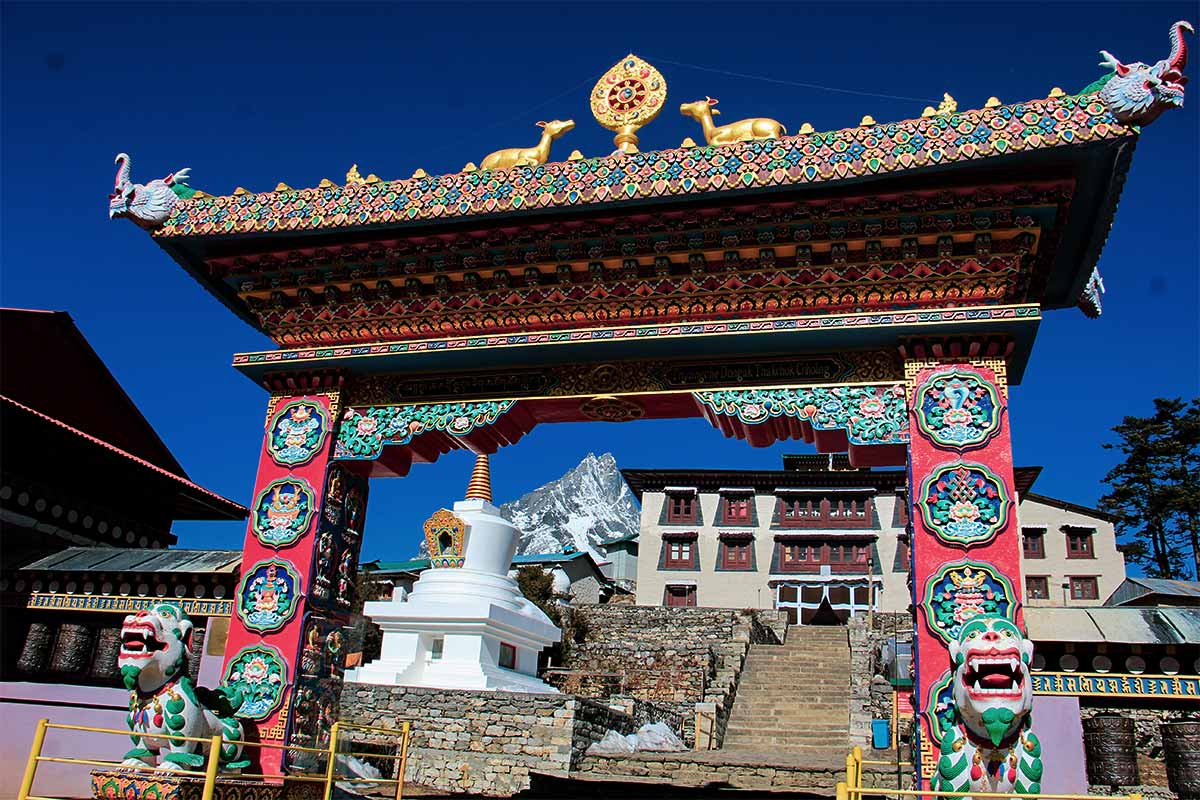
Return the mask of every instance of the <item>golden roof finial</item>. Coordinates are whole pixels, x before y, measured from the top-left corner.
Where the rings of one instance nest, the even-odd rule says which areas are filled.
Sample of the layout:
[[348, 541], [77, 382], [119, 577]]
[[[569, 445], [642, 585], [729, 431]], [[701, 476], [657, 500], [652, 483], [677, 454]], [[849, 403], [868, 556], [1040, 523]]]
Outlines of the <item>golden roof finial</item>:
[[618, 150], [626, 154], [638, 153], [638, 130], [655, 119], [664, 107], [667, 95], [667, 84], [662, 75], [650, 64], [630, 53], [606, 72], [593, 87], [590, 97], [590, 105], [594, 117], [601, 126], [615, 132], [614, 143]]
[[276, 192], [287, 191], [291, 191], [292, 187], [283, 182], [279, 182], [275, 189]]
[[410, 179], [420, 179], [428, 177], [428, 173], [421, 168], [417, 168], [412, 175]]
[[697, 147], [696, 142], [690, 137], [685, 137], [681, 143], [680, 148], [693, 148]]
[[492, 502], [492, 494], [490, 476], [489, 457], [485, 454], [478, 454], [465, 496], [466, 500], [479, 499]]
[[804, 122], [799, 129], [798, 134], [810, 134], [815, 132], [815, 130], [811, 124], [807, 122]]
[[346, 174], [346, 185], [359, 185], [365, 183], [358, 169], [356, 162]]
[[998, 107], [1003, 104], [997, 97], [993, 96], [989, 97], [985, 104], [984, 108], [991, 108]]
[[1055, 86], [1049, 91], [1048, 97], [1055, 98], [1064, 96], [1064, 91], [1059, 87]]
[[576, 149], [569, 154], [567, 161], [573, 161], [584, 160], [584, 157], [580, 150]]
[[336, 186], [332, 181], [327, 178], [322, 178], [319, 184], [318, 188], [332, 188]]
[[944, 115], [951, 114], [957, 111], [958, 105], [956, 101], [948, 92], [944, 92], [943, 99], [936, 109], [931, 106], [927, 106], [922, 113], [922, 117], [929, 117], [937, 115]]
[[877, 124], [875, 119], [870, 115], [864, 115], [862, 119], [859, 124], [860, 127], [864, 127], [873, 126]]

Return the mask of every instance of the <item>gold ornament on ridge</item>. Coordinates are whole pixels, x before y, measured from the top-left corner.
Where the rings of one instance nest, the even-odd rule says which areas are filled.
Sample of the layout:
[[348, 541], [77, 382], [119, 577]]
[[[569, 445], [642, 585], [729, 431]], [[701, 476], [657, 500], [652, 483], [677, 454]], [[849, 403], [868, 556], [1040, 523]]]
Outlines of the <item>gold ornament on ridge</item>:
[[506, 169], [522, 166], [535, 166], [547, 163], [552, 142], [574, 128], [575, 124], [573, 120], [553, 120], [549, 122], [540, 121], [535, 124], [544, 130], [538, 144], [530, 148], [509, 148], [496, 151], [484, 157], [480, 163], [480, 169]]
[[590, 96], [591, 109], [595, 119], [602, 126], [615, 132], [614, 143], [618, 150], [627, 154], [638, 153], [638, 139], [636, 131], [657, 117], [664, 107], [667, 94], [667, 84], [662, 75], [650, 64], [630, 53], [606, 72], [595, 85]]
[[681, 114], [692, 118], [700, 123], [708, 145], [724, 145], [747, 141], [758, 140], [776, 139], [788, 132], [779, 121], [767, 118], [750, 118], [720, 126], [715, 126], [711, 118], [721, 112], [715, 108], [719, 100], [707, 96], [704, 100], [681, 104], [680, 109]]

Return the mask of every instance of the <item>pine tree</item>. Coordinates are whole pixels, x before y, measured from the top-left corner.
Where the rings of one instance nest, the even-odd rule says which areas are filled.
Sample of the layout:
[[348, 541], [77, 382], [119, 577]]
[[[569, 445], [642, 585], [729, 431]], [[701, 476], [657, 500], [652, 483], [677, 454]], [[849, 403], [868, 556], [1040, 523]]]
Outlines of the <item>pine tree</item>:
[[1119, 450], [1125, 457], [1103, 478], [1111, 491], [1100, 500], [1101, 507], [1117, 516], [1117, 534], [1127, 539], [1124, 548], [1127, 559], [1142, 566], [1151, 577], [1187, 578], [1200, 574], [1200, 398], [1187, 404], [1183, 400], [1157, 398], [1153, 415], [1145, 417], [1128, 416], [1111, 430], [1118, 436], [1118, 442], [1105, 444], [1104, 448]]

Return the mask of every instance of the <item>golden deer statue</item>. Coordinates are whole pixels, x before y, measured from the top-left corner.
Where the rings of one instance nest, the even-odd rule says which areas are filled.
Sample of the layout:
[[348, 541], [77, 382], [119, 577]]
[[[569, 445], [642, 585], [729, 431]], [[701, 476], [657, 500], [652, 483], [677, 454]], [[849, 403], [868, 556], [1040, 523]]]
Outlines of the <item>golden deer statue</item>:
[[499, 150], [488, 155], [481, 162], [480, 169], [506, 169], [518, 166], [534, 166], [546, 163], [549, 158], [551, 143], [576, 126], [573, 120], [555, 120], [548, 122], [540, 121], [536, 123], [543, 131], [540, 141], [534, 148], [512, 148]]
[[787, 133], [785, 127], [778, 121], [767, 118], [749, 118], [721, 126], [715, 126], [712, 119], [713, 115], [719, 115], [720, 111], [714, 108], [719, 100], [706, 96], [705, 100], [682, 104], [680, 108], [681, 113], [700, 122], [707, 144], [712, 145], [724, 145], [745, 141], [775, 139]]

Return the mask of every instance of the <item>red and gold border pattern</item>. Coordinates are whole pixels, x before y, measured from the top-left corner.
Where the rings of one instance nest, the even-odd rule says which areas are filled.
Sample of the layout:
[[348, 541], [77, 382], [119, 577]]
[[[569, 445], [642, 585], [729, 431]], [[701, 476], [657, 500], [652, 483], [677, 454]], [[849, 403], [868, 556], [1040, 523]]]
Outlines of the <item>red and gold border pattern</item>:
[[387, 182], [191, 199], [179, 203], [166, 223], [153, 234], [162, 238], [331, 229], [422, 220], [472, 217], [555, 207], [575, 207], [734, 190], [822, 183], [934, 166], [1133, 135], [1135, 130], [1118, 124], [1095, 94], [1051, 98], [947, 115], [718, 147], [696, 147], [516, 168], [506, 171], [482, 171]]

